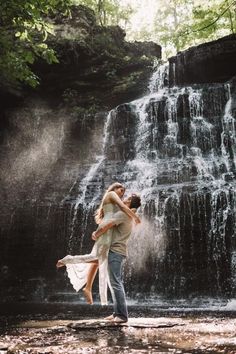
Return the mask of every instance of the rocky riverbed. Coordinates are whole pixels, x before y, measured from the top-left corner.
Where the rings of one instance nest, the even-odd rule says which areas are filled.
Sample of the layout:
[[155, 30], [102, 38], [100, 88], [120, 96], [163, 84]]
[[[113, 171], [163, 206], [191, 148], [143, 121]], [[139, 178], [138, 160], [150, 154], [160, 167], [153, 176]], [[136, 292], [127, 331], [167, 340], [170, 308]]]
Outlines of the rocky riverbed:
[[54, 305], [47, 304], [43, 306], [35, 304], [29, 306], [21, 304], [7, 310], [7, 306], [1, 308], [3, 315], [1, 319], [0, 354], [34, 354], [39, 353], [50, 354], [69, 353], [73, 354], [88, 353], [178, 353], [193, 353], [197, 354], [206, 353], [223, 353], [232, 354], [236, 353], [236, 320], [234, 311], [224, 311], [162, 310], [152, 307], [130, 307], [130, 317], [128, 323], [120, 325], [113, 324], [102, 319], [113, 310], [109, 307], [89, 306], [79, 304], [75, 305], [58, 304]]

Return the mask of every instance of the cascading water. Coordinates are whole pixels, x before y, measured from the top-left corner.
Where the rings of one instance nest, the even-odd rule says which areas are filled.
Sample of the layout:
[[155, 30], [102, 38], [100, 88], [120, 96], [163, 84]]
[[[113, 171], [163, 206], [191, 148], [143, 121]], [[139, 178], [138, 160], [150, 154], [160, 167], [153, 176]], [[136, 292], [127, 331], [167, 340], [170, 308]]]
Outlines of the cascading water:
[[227, 172], [232, 173], [230, 172], [235, 172], [236, 160], [236, 138], [235, 123], [235, 119], [232, 115], [232, 98], [230, 90], [230, 86], [228, 84], [228, 100], [226, 105], [225, 108], [222, 125], [223, 125], [223, 130], [221, 136], [221, 145], [222, 155], [225, 161]]
[[74, 223], [77, 217], [77, 205], [82, 205], [82, 212], [88, 220], [88, 204], [90, 215], [101, 195], [101, 187], [98, 193], [90, 193], [85, 205], [87, 190], [92, 187], [95, 178], [99, 176], [99, 182], [106, 187], [115, 180], [125, 183], [128, 191], [141, 193], [142, 203], [142, 225], [136, 228], [131, 238], [129, 255], [126, 268], [127, 291], [131, 297], [139, 293], [142, 298], [146, 295], [185, 296], [191, 295], [232, 296], [235, 289], [233, 281], [236, 248], [234, 225], [236, 216], [235, 209], [235, 121], [232, 108], [233, 99], [229, 85], [207, 85], [188, 87], [168, 87], [168, 68], [165, 64], [154, 74], [149, 83], [150, 94], [133, 102], [119, 106], [110, 112], [108, 122], [105, 127], [105, 137], [102, 158], [90, 170], [81, 185], [82, 189], [75, 206]]
[[[106, 118], [104, 129], [104, 137], [103, 139], [101, 155], [97, 155], [95, 159], [95, 163], [91, 165], [88, 171], [85, 175], [81, 182], [75, 181], [69, 192], [67, 197], [64, 199], [66, 200], [74, 188], [74, 186], [78, 184], [78, 189], [79, 193], [75, 202], [73, 206], [72, 215], [73, 215], [70, 227], [71, 231], [69, 236], [68, 247], [68, 252], [73, 253], [75, 246], [78, 250], [76, 239], [79, 232], [79, 251], [82, 252], [83, 241], [91, 216], [94, 211], [94, 206], [98, 199], [101, 194], [102, 186], [102, 182], [99, 178], [100, 172], [103, 168], [105, 157], [104, 153], [106, 145], [107, 138], [107, 133], [111, 119], [111, 112], [109, 112]], [[95, 186], [96, 184], [97, 188], [91, 190], [91, 186]], [[78, 220], [79, 222], [79, 228], [78, 225]]]
[[[56, 202], [45, 184], [41, 201], [25, 205], [18, 211], [13, 209], [11, 224], [7, 223], [0, 231], [4, 237], [6, 247], [1, 250], [4, 278], [9, 282], [12, 274], [18, 274], [18, 288], [24, 290], [23, 296], [27, 298], [30, 288], [34, 297], [36, 292], [32, 285], [35, 281], [42, 294], [41, 298], [54, 299], [55, 293], [63, 291], [63, 299], [70, 295], [64, 289], [71, 290], [70, 284], [61, 272], [55, 276], [55, 261], [67, 254], [88, 253], [92, 247], [91, 233], [96, 227], [93, 214], [99, 203], [106, 188], [116, 180], [125, 184], [127, 191], [140, 193], [142, 200], [142, 224], [135, 228], [130, 240], [128, 258], [126, 263], [125, 280], [127, 293], [130, 299], [139, 299], [163, 297], [161, 299], [194, 296], [231, 297], [235, 296], [236, 286], [236, 236], [234, 228], [236, 219], [235, 184], [235, 110], [236, 103], [235, 83], [194, 85], [190, 87], [168, 87], [168, 65], [155, 72], [150, 80], [148, 95], [131, 102], [120, 105], [109, 112], [103, 125], [103, 114], [85, 118], [83, 127], [79, 126], [75, 135], [76, 139], [69, 143], [66, 156], [62, 149], [60, 152], [66, 164], [62, 166], [67, 182], [63, 188], [64, 198], [59, 193]], [[59, 166], [51, 176], [51, 191], [55, 192], [54, 182], [59, 183], [60, 177]], [[28, 244], [29, 251], [23, 263], [17, 246]], [[23, 289], [21, 285], [21, 273], [27, 280]], [[75, 150], [72, 160], [68, 150]], [[14, 243], [10, 243], [12, 232], [15, 236]], [[28, 224], [22, 225], [22, 220], [28, 219]], [[77, 298], [77, 294], [73, 293], [73, 298]]]
[[[168, 87], [168, 66], [164, 65], [155, 72], [150, 80], [148, 94], [134, 101], [120, 105], [112, 110], [105, 119], [103, 113], [87, 117], [79, 125], [72, 141], [69, 132], [69, 123], [62, 113], [62, 123], [55, 131], [54, 119], [50, 124], [50, 132], [52, 139], [56, 131], [62, 139], [68, 139], [66, 149], [60, 140], [53, 149], [53, 160], [51, 152], [44, 140], [48, 141], [48, 124], [45, 116], [45, 139], [40, 139], [39, 125], [44, 123], [37, 119], [33, 134], [41, 140], [33, 148], [36, 154], [39, 146], [48, 159], [41, 159], [42, 164], [52, 162], [49, 183], [37, 192], [41, 199], [33, 198], [17, 209], [12, 207], [8, 223], [7, 210], [2, 212], [6, 221], [0, 231], [5, 245], [1, 250], [1, 276], [6, 285], [2, 287], [2, 295], [8, 297], [15, 296], [37, 300], [65, 299], [69, 296], [78, 299], [63, 271], [55, 274], [55, 261], [67, 254], [88, 253], [92, 247], [91, 233], [96, 227], [93, 215], [108, 185], [118, 180], [126, 185], [127, 191], [140, 193], [142, 200], [142, 224], [135, 228], [130, 240], [125, 272], [125, 285], [129, 298], [142, 300], [148, 298], [153, 300], [182, 297], [234, 297], [236, 290], [236, 235], [234, 226], [236, 221], [235, 162], [235, 116], [236, 98], [234, 81], [223, 84], [197, 85], [185, 87]], [[56, 193], [61, 177], [63, 182], [65, 175], [66, 181], [63, 191]], [[27, 249], [23, 260], [18, 250], [23, 245]], [[56, 158], [59, 154], [62, 160], [56, 167]], [[22, 179], [27, 171], [21, 165]], [[43, 112], [37, 109], [35, 115], [41, 117]], [[8, 284], [16, 285], [16, 290]]]

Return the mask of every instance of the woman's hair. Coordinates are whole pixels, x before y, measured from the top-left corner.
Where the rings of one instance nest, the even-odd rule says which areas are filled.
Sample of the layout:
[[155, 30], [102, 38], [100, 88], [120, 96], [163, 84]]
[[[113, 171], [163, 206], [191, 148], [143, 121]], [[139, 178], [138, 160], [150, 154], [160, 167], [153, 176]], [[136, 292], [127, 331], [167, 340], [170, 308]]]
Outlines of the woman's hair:
[[100, 205], [98, 209], [96, 210], [95, 215], [95, 222], [98, 224], [100, 224], [104, 216], [103, 208], [103, 204], [106, 197], [109, 192], [113, 191], [118, 188], [123, 188], [125, 189], [123, 185], [121, 184], [122, 183], [116, 182], [112, 184], [111, 184], [105, 192]]
[[130, 205], [130, 209], [134, 208], [136, 209], [140, 207], [141, 205], [141, 199], [138, 195], [134, 194], [132, 194], [131, 199]]

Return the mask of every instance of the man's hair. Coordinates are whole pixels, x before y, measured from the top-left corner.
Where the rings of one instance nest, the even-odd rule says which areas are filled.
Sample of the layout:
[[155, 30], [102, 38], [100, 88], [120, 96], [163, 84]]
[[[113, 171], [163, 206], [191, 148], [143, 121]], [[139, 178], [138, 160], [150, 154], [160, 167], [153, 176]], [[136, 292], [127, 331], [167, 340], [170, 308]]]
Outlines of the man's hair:
[[141, 199], [138, 195], [134, 194], [132, 194], [131, 199], [130, 207], [131, 209], [133, 208], [138, 209], [141, 205]]

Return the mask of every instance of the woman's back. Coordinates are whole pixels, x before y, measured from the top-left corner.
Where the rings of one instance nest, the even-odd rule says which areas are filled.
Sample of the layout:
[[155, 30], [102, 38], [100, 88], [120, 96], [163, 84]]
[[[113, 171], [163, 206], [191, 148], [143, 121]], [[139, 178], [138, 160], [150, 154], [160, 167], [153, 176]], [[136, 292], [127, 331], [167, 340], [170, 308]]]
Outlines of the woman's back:
[[119, 209], [119, 208], [116, 204], [110, 203], [105, 203], [107, 204], [103, 204], [103, 208], [104, 216], [102, 222], [103, 222], [105, 218], [106, 220], [111, 218], [111, 215], [118, 211]]

